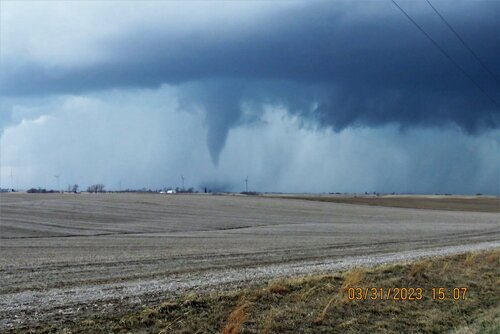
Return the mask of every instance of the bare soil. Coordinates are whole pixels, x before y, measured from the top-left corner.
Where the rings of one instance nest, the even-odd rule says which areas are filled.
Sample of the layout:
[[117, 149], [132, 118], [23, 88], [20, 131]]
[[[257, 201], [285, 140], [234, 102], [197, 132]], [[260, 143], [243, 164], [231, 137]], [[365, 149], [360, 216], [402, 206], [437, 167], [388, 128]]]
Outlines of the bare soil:
[[500, 213], [500, 198], [493, 196], [463, 196], [441, 195], [385, 195], [381, 196], [371, 195], [362, 196], [340, 195], [311, 195], [305, 194], [295, 195], [271, 195], [271, 197], [304, 200], [350, 204], [363, 205], [393, 207], [433, 210], [468, 211], [477, 212], [495, 212]]

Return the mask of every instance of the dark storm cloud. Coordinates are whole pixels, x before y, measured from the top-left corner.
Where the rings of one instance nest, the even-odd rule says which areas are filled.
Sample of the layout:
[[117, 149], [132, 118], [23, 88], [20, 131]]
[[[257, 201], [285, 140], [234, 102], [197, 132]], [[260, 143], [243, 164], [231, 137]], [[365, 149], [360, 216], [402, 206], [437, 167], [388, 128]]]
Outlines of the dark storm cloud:
[[[5, 95], [75, 93], [125, 87], [155, 87], [164, 83], [187, 86], [185, 99], [205, 109], [208, 128], [208, 142], [213, 160], [217, 161], [219, 153], [224, 145], [228, 131], [242, 120], [242, 104], [249, 103], [257, 106], [265, 103], [285, 105], [291, 112], [337, 130], [352, 126], [376, 126], [394, 123], [402, 127], [455, 125], [472, 134], [499, 126], [500, 87], [467, 52], [425, 3], [402, 2], [402, 6], [433, 36], [496, 102], [492, 101], [433, 46], [431, 42], [406, 19], [391, 2], [377, 2], [378, 8], [367, 10], [368, 3], [315, 2], [284, 10], [264, 17], [253, 25], [234, 29], [224, 29], [224, 23], [217, 27], [205, 27], [186, 33], [166, 32], [159, 26], [124, 32], [121, 37], [106, 41], [103, 47], [110, 56], [104, 61], [90, 66], [72, 67], [48, 67], [38, 64], [2, 66], [1, 93]], [[470, 44], [496, 76], [500, 77], [498, 1], [484, 2], [439, 2], [435, 4]]]

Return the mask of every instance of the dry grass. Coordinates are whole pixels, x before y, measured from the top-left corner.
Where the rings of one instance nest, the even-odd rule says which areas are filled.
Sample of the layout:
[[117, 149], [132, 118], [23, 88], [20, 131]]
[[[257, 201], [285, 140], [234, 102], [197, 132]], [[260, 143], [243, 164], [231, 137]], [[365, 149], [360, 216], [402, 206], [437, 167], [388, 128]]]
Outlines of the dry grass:
[[344, 275], [344, 281], [342, 285], [342, 289], [344, 290], [350, 287], [353, 287], [357, 285], [362, 281], [366, 274], [366, 270], [363, 268], [357, 268], [353, 270], [348, 272]]
[[442, 266], [441, 272], [440, 272], [442, 275], [446, 273], [449, 269], [450, 267], [450, 263], [449, 261], [445, 261]]
[[287, 292], [288, 291], [288, 287], [285, 282], [273, 282], [273, 283], [269, 285], [267, 289], [270, 293], [275, 294], [283, 294]]
[[489, 264], [491, 264], [498, 263], [500, 260], [500, 250], [494, 250], [496, 251], [492, 251], [489, 255], [487, 255], [486, 259]]
[[[208, 294], [192, 294], [168, 300], [136, 310], [125, 310], [112, 314], [98, 314], [86, 320], [73, 322], [63, 322], [32, 328], [32, 332], [47, 333], [172, 333], [176, 334], [199, 333], [241, 333], [245, 334], [296, 333], [368, 333], [372, 332], [395, 333], [436, 333], [451, 332], [457, 334], [480, 333], [491, 334], [500, 332], [500, 250], [432, 259], [405, 264], [384, 265], [373, 268], [358, 268], [347, 272], [328, 275], [316, 275], [265, 282], [237, 290], [213, 292]], [[424, 297], [421, 301], [367, 300], [352, 301], [340, 296], [339, 291], [351, 287], [379, 287], [385, 289], [392, 287], [418, 287], [424, 288]], [[452, 287], [468, 287], [467, 300], [452, 300]], [[446, 288], [447, 299], [443, 300], [433, 300], [431, 290], [434, 286]], [[27, 333], [31, 329], [25, 328], [16, 332]]]
[[474, 263], [478, 254], [476, 253], [472, 253], [468, 255], [467, 256], [464, 262], [464, 263], [467, 267], [471, 267]]
[[269, 312], [265, 319], [261, 333], [262, 334], [269, 334], [271, 329], [273, 325], [273, 323], [276, 317], [279, 313], [278, 309], [272, 308]]
[[453, 330], [450, 334], [479, 334], [477, 333], [486, 334], [498, 334], [500, 329], [500, 307], [496, 307], [489, 310], [487, 310], [479, 317], [472, 322], [463, 326], [461, 326]]
[[337, 299], [336, 295], [329, 300], [321, 312], [319, 316], [318, 316], [314, 319], [313, 323], [317, 325], [323, 323], [323, 322], [330, 307], [335, 300], [337, 300]]
[[236, 334], [240, 332], [241, 327], [245, 321], [247, 319], [248, 315], [246, 310], [251, 303], [247, 302], [243, 302], [243, 303], [235, 308], [231, 313], [228, 319], [226, 326], [224, 327], [223, 334]]
[[298, 296], [298, 301], [303, 301], [307, 299], [310, 295], [319, 289], [321, 288], [317, 286], [313, 286], [313, 287], [307, 290]]
[[414, 277], [425, 275], [425, 272], [431, 269], [432, 263], [433, 262], [423, 261], [419, 261], [412, 265], [409, 275], [411, 276], [409, 277], [416, 278]]

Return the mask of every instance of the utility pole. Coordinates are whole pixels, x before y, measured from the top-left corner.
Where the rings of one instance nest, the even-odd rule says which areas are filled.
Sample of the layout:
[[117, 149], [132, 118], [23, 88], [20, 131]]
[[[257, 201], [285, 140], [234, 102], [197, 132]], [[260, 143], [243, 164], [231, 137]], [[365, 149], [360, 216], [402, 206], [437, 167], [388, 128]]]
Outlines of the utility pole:
[[10, 178], [11, 190], [15, 189], [14, 188], [13, 175], [12, 167], [10, 173]]
[[245, 192], [249, 193], [248, 192], [248, 175], [245, 180]]
[[183, 176], [181, 174], [182, 184], [182, 190], [184, 191], [185, 190], [184, 186], [184, 182], [185, 180]]

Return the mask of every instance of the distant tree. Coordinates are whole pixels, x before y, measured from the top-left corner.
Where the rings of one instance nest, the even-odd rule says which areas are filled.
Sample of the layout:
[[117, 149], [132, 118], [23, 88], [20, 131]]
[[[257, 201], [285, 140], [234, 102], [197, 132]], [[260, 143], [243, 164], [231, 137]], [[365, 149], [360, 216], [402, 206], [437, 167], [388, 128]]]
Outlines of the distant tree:
[[29, 193], [55, 193], [59, 191], [53, 190], [48, 190], [44, 188], [31, 188], [26, 191]]
[[104, 184], [95, 184], [88, 187], [87, 190], [89, 193], [93, 193], [104, 192], [105, 186]]
[[79, 186], [78, 184], [74, 184], [72, 187], [72, 191], [73, 193], [77, 193], [78, 191]]

